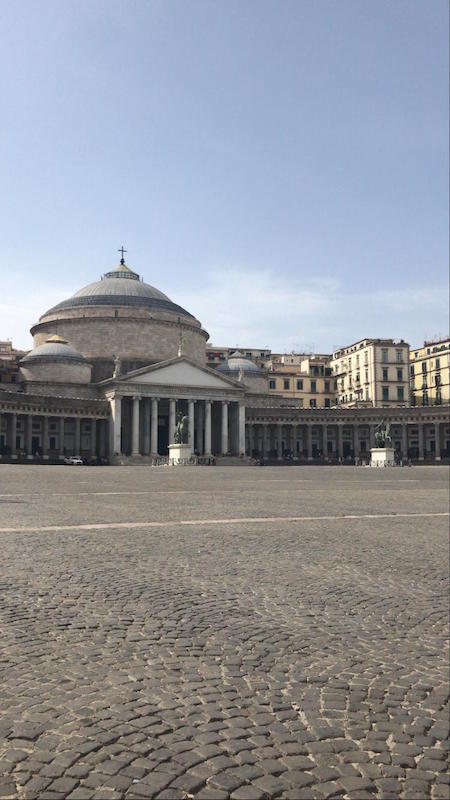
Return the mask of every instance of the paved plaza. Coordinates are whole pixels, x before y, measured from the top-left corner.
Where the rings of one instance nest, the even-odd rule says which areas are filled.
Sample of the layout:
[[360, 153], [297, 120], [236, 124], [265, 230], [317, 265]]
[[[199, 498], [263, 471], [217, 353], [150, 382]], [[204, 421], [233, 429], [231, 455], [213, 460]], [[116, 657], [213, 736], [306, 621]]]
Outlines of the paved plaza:
[[173, 800], [192, 797], [216, 800], [363, 798], [447, 799], [446, 750], [448, 734], [448, 656], [445, 648], [448, 607], [448, 470], [444, 467], [420, 467], [386, 470], [346, 467], [89, 468], [2, 465], [0, 469], [1, 576], [0, 581], [0, 798], [98, 800], [157, 798]]

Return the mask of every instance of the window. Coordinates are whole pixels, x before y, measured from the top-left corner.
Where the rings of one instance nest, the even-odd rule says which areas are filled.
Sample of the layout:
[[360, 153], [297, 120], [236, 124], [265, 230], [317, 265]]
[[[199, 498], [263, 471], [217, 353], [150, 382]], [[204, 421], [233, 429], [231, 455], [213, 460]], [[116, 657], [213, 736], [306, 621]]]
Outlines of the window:
[[359, 353], [356, 357], [356, 364], [358, 368], [360, 361]]
[[403, 369], [397, 369], [397, 380], [399, 381], [403, 381]]
[[325, 392], [329, 392], [330, 390], [330, 381], [325, 381], [324, 384], [324, 390]]
[[276, 383], [275, 379], [270, 379], [269, 382], [269, 389], [275, 389], [276, 387]]
[[382, 349], [382, 362], [386, 363], [387, 361], [388, 363], [388, 349]]
[[440, 360], [441, 359], [437, 358], [435, 363], [436, 369], [440, 369]]
[[441, 376], [438, 372], [435, 376], [435, 385], [438, 386], [440, 385], [441, 381]]
[[289, 390], [290, 388], [290, 380], [286, 379], [283, 382], [283, 386], [284, 390]]
[[414, 377], [415, 373], [414, 365], [411, 365], [410, 368], [410, 373], [411, 377]]
[[388, 401], [389, 399], [389, 387], [382, 387], [382, 400], [384, 401]]
[[299, 407], [303, 407], [303, 402], [304, 404], [303, 398], [301, 398], [298, 400], [299, 406]]
[[403, 352], [401, 349], [397, 349], [396, 352], [396, 359], [398, 363], [402, 363], [403, 361]]
[[311, 380], [311, 391], [312, 393], [316, 393], [317, 390], [316, 385], [316, 381]]
[[365, 382], [368, 383], [369, 379], [369, 374], [367, 368], [365, 371]]
[[246, 352], [246, 358], [251, 359], [252, 357], [252, 353], [250, 352]]
[[427, 372], [427, 367], [426, 362], [422, 362], [422, 372], [425, 373]]
[[299, 379], [297, 379], [297, 390], [303, 390], [303, 380]]
[[428, 394], [427, 392], [423, 392], [422, 403], [423, 406], [428, 406]]
[[435, 403], [436, 405], [440, 405], [442, 401], [441, 400], [441, 393], [438, 389], [438, 391], [436, 391], [436, 398]]
[[398, 386], [397, 389], [397, 400], [402, 401], [404, 400], [404, 387], [402, 386]]
[[310, 406], [311, 408], [315, 408], [317, 407], [317, 403], [316, 399], [310, 399]]
[[325, 398], [324, 403], [324, 407], [326, 408], [330, 408], [331, 404], [330, 402], [330, 398]]
[[383, 381], [387, 381], [388, 379], [388, 370], [387, 368], [383, 368], [382, 373], [382, 379]]

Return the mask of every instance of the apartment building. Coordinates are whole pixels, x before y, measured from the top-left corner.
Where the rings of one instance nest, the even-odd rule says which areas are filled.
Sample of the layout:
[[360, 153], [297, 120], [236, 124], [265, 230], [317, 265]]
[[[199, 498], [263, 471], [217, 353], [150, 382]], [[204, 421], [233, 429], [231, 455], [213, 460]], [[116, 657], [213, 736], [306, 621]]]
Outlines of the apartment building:
[[423, 406], [449, 404], [450, 400], [450, 337], [434, 341], [424, 342], [423, 346], [410, 350], [410, 379], [411, 405], [419, 405]]
[[[330, 364], [330, 355], [319, 355], [307, 356], [299, 354], [291, 354], [285, 357], [275, 356], [269, 364], [269, 394], [295, 399], [300, 407], [309, 408], [331, 408], [335, 403], [335, 382]], [[288, 363], [283, 362], [280, 358], [285, 358]]]
[[331, 361], [333, 375], [336, 381], [336, 404], [345, 407], [371, 406], [376, 407], [402, 407], [410, 405], [409, 374], [409, 345], [402, 340], [398, 341], [391, 339], [370, 339], [366, 338], [334, 352]]
[[246, 358], [251, 360], [261, 367], [266, 368], [271, 358], [271, 350], [266, 348], [222, 347], [211, 345], [206, 347], [206, 362], [208, 367], [213, 368], [225, 363], [231, 354], [238, 350]]
[[19, 378], [19, 360], [25, 355], [25, 351], [17, 350], [13, 346], [11, 340], [6, 340], [4, 341], [0, 341], [0, 383], [5, 383], [14, 384], [18, 382]]

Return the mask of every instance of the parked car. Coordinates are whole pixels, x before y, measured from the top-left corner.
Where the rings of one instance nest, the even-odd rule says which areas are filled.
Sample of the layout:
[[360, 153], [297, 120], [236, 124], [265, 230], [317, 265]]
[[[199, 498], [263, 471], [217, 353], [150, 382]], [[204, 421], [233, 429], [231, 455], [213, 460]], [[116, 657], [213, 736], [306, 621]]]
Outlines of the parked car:
[[78, 456], [72, 456], [64, 458], [64, 463], [70, 465], [83, 465], [83, 463], [82, 459]]

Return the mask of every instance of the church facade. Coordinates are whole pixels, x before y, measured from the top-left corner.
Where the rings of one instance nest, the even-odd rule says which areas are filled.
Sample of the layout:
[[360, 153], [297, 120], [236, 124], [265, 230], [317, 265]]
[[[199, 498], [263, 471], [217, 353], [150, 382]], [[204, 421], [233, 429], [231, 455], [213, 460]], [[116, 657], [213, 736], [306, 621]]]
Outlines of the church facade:
[[164, 459], [173, 440], [177, 416], [181, 413], [188, 418], [189, 442], [200, 459], [215, 456], [253, 457], [277, 460], [320, 461], [365, 460], [374, 441], [375, 427], [384, 419], [390, 423], [393, 440], [400, 458], [438, 461], [449, 456], [450, 440], [448, 409], [440, 407], [302, 409], [296, 401], [269, 393], [269, 374], [241, 353], [233, 353], [215, 370], [206, 366], [207, 332], [193, 315], [139, 277], [121, 258], [119, 266], [44, 313], [31, 329], [34, 347], [20, 362], [20, 382], [0, 389], [0, 449], [2, 460], [36, 459], [54, 462], [73, 454], [95, 462], [152, 464]]

